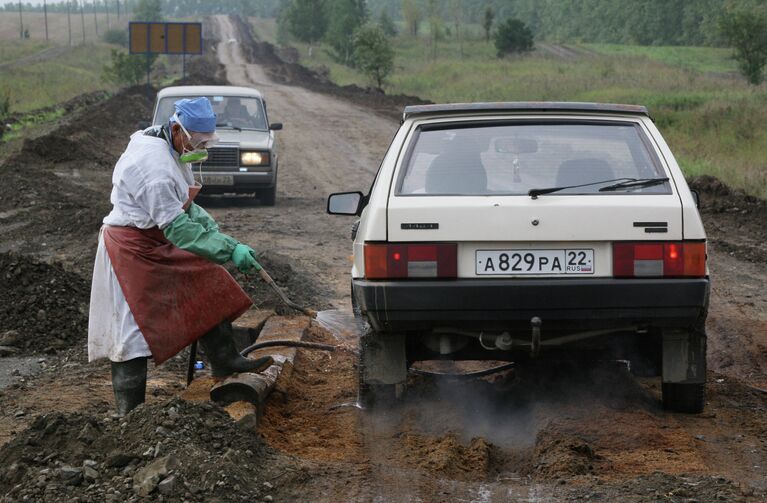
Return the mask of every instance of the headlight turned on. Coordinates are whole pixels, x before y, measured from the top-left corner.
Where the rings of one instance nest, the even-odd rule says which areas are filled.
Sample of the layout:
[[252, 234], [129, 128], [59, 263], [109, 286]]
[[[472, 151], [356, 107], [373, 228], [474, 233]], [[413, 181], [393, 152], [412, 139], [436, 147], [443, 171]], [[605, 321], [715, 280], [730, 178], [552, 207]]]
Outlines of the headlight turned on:
[[244, 165], [255, 166], [259, 166], [268, 165], [270, 161], [270, 157], [268, 152], [247, 151], [245, 152], [241, 152], [241, 164]]

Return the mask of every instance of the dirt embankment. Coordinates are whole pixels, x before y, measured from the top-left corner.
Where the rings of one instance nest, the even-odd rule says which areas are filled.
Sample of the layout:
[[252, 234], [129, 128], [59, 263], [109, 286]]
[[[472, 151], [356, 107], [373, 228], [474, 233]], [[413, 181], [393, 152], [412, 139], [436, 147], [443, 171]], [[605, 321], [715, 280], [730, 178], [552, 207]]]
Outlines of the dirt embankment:
[[282, 84], [302, 87], [313, 91], [331, 95], [368, 108], [378, 113], [396, 120], [401, 118], [403, 108], [408, 105], [428, 104], [432, 102], [413, 96], [401, 95], [389, 95], [378, 89], [372, 87], [364, 88], [354, 85], [340, 86], [334, 83], [328, 78], [297, 63], [283, 60], [276, 47], [267, 42], [259, 40], [253, 30], [252, 26], [244, 21], [238, 15], [229, 17], [243, 38], [242, 43], [248, 61], [262, 66], [273, 80]]
[[743, 260], [763, 264], [767, 263], [767, 202], [746, 194], [742, 191], [730, 188], [715, 177], [705, 175], [692, 178], [689, 182], [691, 188], [699, 191], [701, 197], [700, 208], [709, 241], [722, 250]]

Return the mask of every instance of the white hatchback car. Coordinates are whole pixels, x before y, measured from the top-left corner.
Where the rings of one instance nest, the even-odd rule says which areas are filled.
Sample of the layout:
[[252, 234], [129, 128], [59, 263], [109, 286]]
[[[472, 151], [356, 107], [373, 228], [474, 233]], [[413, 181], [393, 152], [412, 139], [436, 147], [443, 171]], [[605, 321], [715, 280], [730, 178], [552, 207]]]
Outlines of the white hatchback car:
[[361, 341], [360, 397], [366, 405], [401, 391], [411, 362], [438, 359], [506, 360], [512, 361], [583, 356], [629, 360], [635, 372], [662, 376], [663, 405], [674, 411], [701, 412], [705, 402], [706, 362], [705, 322], [710, 288], [706, 259], [706, 236], [697, 208], [697, 194], [691, 192], [675, 159], [644, 107], [606, 104], [521, 102], [407, 106], [400, 128], [382, 162], [370, 192], [333, 193], [328, 200], [328, 213], [362, 216], [355, 225], [352, 295], [355, 306], [371, 327]]

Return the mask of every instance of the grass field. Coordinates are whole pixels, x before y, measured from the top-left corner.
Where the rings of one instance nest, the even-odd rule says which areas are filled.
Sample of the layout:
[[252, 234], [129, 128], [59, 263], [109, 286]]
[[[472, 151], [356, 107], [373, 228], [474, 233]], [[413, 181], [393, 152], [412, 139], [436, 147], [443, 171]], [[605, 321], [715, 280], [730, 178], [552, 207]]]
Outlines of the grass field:
[[[72, 16], [73, 39], [70, 47], [66, 14], [48, 13], [50, 41], [46, 42], [42, 13], [24, 13], [24, 24], [30, 29], [30, 39], [19, 40], [19, 15], [3, 11], [0, 15], [0, 98], [10, 91], [11, 113], [32, 111], [68, 100], [80, 94], [98, 90], [115, 90], [115, 85], [102, 81], [102, 69], [110, 60], [110, 51], [117, 47], [103, 43], [96, 35], [93, 13], [85, 15], [85, 43], [82, 37], [82, 17]], [[161, 56], [158, 61], [152, 80], [155, 85], [165, 85], [181, 76], [181, 60], [179, 56]], [[110, 18], [112, 28], [127, 29], [128, 18], [124, 14], [119, 22], [113, 14]], [[105, 14], [98, 14], [99, 35], [103, 33], [107, 26]]]
[[[497, 59], [493, 45], [480, 40], [465, 41], [463, 58], [457, 42], [450, 40], [438, 44], [436, 58], [432, 57], [428, 40], [400, 36], [393, 39], [396, 55], [394, 72], [385, 90], [389, 93], [412, 95], [438, 102], [547, 100], [635, 103], [647, 106], [686, 173], [690, 175], [709, 174], [759, 197], [767, 198], [767, 83], [755, 89], [732, 72], [735, 68], [726, 49], [687, 47], [679, 48], [602, 45], [572, 46], [576, 56], [560, 58], [540, 49], [528, 55]], [[309, 60], [307, 45], [295, 43], [306, 66], [327, 69], [331, 79], [339, 84], [370, 85], [366, 78], [354, 70], [334, 62], [323, 47], [315, 48], [313, 58]], [[256, 32], [263, 39], [274, 42], [276, 31], [273, 20], [253, 19]]]
[[[72, 44], [79, 44], [83, 42], [83, 31], [86, 43], [97, 40], [96, 29], [97, 23], [100, 35], [107, 29], [107, 21], [106, 14], [98, 13], [94, 22], [93, 13], [86, 12], [82, 18], [79, 12], [73, 12], [71, 16]], [[56, 13], [48, 12], [48, 28], [49, 42], [67, 44], [69, 40], [69, 27], [66, 13]], [[20, 40], [19, 17], [18, 12], [0, 12], [0, 41]], [[43, 13], [33, 12], [23, 12], [22, 16], [24, 27], [29, 30], [30, 41], [45, 41], [45, 26]], [[111, 28], [122, 27], [127, 29], [128, 17], [123, 15], [118, 22], [116, 15], [111, 14], [109, 19]]]
[[[111, 89], [114, 87], [101, 80], [102, 66], [109, 61], [111, 46], [100, 43], [90, 43], [71, 48], [51, 59], [13, 67], [12, 69], [0, 68], [0, 91], [10, 90], [11, 112], [26, 112], [60, 103], [81, 94], [102, 89]], [[5, 43], [0, 41], [0, 47], [4, 47]]]
[[633, 46], [613, 44], [583, 44], [584, 47], [602, 54], [617, 56], [632, 56], [643, 57], [669, 65], [705, 72], [734, 73], [738, 71], [736, 63], [732, 57], [732, 50], [724, 48], [671, 46]]

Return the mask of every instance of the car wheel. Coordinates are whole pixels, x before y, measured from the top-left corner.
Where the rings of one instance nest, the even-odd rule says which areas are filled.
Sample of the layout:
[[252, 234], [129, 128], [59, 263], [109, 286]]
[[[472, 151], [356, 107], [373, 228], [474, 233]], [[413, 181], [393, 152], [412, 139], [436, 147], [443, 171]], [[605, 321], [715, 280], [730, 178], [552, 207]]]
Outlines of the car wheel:
[[360, 338], [360, 355], [358, 369], [358, 402], [360, 406], [366, 409], [381, 408], [386, 408], [394, 405], [404, 392], [404, 383], [386, 384], [369, 382], [366, 377], [366, 367], [372, 364], [371, 360], [380, 352], [375, 350], [371, 347], [377, 344], [373, 341], [376, 336], [374, 331], [370, 329]]
[[676, 412], [689, 413], [699, 413], [703, 411], [705, 405], [706, 375], [706, 335], [705, 330], [702, 326], [692, 328], [688, 331], [663, 333], [663, 363], [662, 402], [665, 409]]
[[274, 206], [276, 202], [276, 184], [275, 186], [267, 189], [258, 190], [256, 195], [259, 200], [263, 205], [268, 206]]
[[664, 383], [662, 385], [662, 395], [664, 408], [675, 412], [690, 413], [699, 413], [703, 411], [705, 404], [705, 397], [706, 383]]

